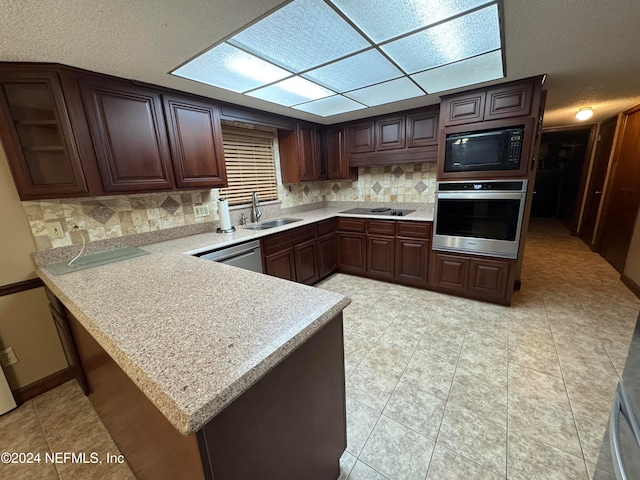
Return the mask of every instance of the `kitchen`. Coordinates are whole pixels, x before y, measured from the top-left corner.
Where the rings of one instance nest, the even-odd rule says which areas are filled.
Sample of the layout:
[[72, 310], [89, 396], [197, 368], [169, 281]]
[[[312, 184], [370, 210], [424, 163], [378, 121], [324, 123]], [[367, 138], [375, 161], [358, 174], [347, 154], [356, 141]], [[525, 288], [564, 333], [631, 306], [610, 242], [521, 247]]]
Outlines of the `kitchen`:
[[[361, 167], [360, 177], [362, 177], [354, 190], [352, 182], [344, 181], [330, 183], [324, 182], [299, 183], [291, 185], [291, 193], [288, 188], [280, 187], [279, 196], [283, 203], [283, 207], [293, 206], [297, 204], [306, 203], [310, 204], [321, 200], [324, 194], [328, 199], [342, 201], [358, 200], [370, 201], [378, 205], [384, 203], [390, 203], [394, 201], [403, 201], [396, 198], [392, 198], [393, 195], [399, 195], [399, 193], [394, 192], [394, 188], [404, 188], [403, 194], [408, 196], [403, 200], [410, 203], [413, 202], [422, 202], [423, 198], [416, 188], [421, 189], [420, 182], [426, 187], [427, 202], [432, 204], [435, 200], [435, 165], [432, 163], [422, 164], [418, 167], [414, 164], [403, 165], [399, 166], [400, 170], [395, 170], [397, 167]], [[151, 195], [148, 205], [139, 204], [139, 207], [131, 209], [132, 213], [135, 209], [145, 210], [143, 218], [151, 224], [152, 222], [162, 224], [163, 218], [167, 217], [166, 210], [159, 206], [166, 200], [166, 196], [159, 196], [156, 198]], [[51, 205], [40, 205], [40, 213], [35, 209], [32, 210], [34, 220], [40, 215], [44, 218], [56, 217], [59, 215], [54, 209], [60, 209], [64, 210], [70, 208], [67, 203], [57, 202], [51, 202]], [[59, 352], [57, 358], [55, 353], [51, 355], [54, 361], [47, 362], [51, 368], [50, 373], [57, 371], [64, 368], [64, 359]], [[183, 55], [183, 58], [173, 60], [172, 65], [166, 68], [165, 71], [173, 68], [188, 57], [205, 47], [193, 48], [190, 53]], [[549, 108], [551, 99], [549, 99], [545, 116], [545, 122], [549, 121], [553, 126], [555, 110]], [[29, 257], [23, 262], [24, 275], [24, 279], [30, 278], [32, 269]], [[47, 329], [52, 330], [51, 319], [47, 310], [43, 326], [34, 330], [40, 331]], [[623, 105], [614, 107], [608, 114], [614, 114], [638, 102], [628, 101]], [[551, 93], [553, 93], [552, 86], [553, 77], [550, 70], [546, 70], [550, 62], [547, 60], [544, 64], [545, 72], [550, 73], [548, 87]], [[572, 122], [575, 120], [568, 120], [569, 116], [574, 114], [577, 109], [572, 106], [566, 110], [571, 110], [564, 119], [560, 120], [556, 119], [555, 122]], [[132, 78], [131, 70], [120, 73], [112, 70], [109, 72], [126, 78]], [[7, 170], [5, 177], [8, 183], [7, 189], [2, 189], [11, 191], [14, 187], [10, 175]], [[22, 57], [18, 58], [13, 54], [3, 55], [3, 59], [12, 60], [28, 60], [29, 58]], [[49, 57], [54, 61], [63, 63], [78, 64], [72, 61], [66, 62], [58, 53], [57, 57]], [[279, 215], [275, 214], [269, 214], [266, 208], [274, 208], [267, 205], [262, 206], [266, 218], [272, 218]], [[202, 196], [190, 199], [190, 204], [203, 203]], [[542, 70], [531, 71], [529, 75], [519, 75], [520, 78], [532, 75], [542, 74]], [[391, 111], [405, 110], [401, 102], [400, 106], [394, 106]], [[121, 38], [115, 38], [113, 41], [116, 49], [119, 42], [125, 41]], [[36, 250], [36, 246], [33, 246], [24, 253], [27, 257], [32, 251]], [[184, 200], [181, 196], [174, 201], [189, 204], [186, 198]], [[509, 40], [509, 44], [510, 48], [516, 48], [515, 38], [513, 41]], [[224, 17], [227, 21], [235, 15], [240, 15], [236, 12]], [[73, 245], [80, 245], [80, 238], [76, 237]], [[15, 196], [12, 201], [18, 203], [18, 207], [23, 208]], [[215, 211], [215, 202], [211, 201], [211, 211]], [[71, 236], [74, 232], [64, 232], [70, 236], [66, 241], [71, 241]], [[509, 68], [516, 68], [509, 59], [508, 64]], [[181, 82], [180, 87], [173, 85], [180, 90], [186, 90]], [[537, 12], [526, 12], [534, 18]], [[194, 24], [198, 24], [198, 14], [193, 20]], [[25, 365], [25, 359], [21, 358], [20, 366]], [[52, 246], [64, 245], [64, 243], [53, 243]], [[102, 227], [104, 232], [104, 225], [96, 225], [96, 229]], [[28, 12], [28, 8], [26, 13], [31, 13], [37, 17], [37, 12]], [[130, 44], [136, 44], [141, 41], [137, 39]], [[379, 114], [387, 113], [379, 110], [374, 113]], [[20, 353], [25, 350], [18, 349], [18, 356], [21, 357]], [[238, 23], [239, 26], [245, 24], [246, 20]], [[528, 24], [521, 25], [516, 22], [519, 27], [526, 27]], [[5, 223], [14, 222], [10, 217]], [[202, 87], [194, 87], [191, 83], [190, 86], [197, 90]], [[544, 44], [541, 39], [541, 49], [544, 49]], [[118, 225], [113, 225], [113, 230], [117, 230]], [[12, 259], [7, 260], [19, 262], [19, 259]], [[162, 45], [161, 38], [156, 45]], [[239, 224], [238, 220], [234, 219], [234, 224]], [[42, 341], [45, 345], [44, 349], [47, 349], [46, 341]], [[28, 385], [31, 381], [27, 381], [22, 385]], [[505, 7], [509, 12], [509, 3]], [[18, 42], [6, 42], [7, 45]], [[211, 41], [207, 41], [207, 45], [214, 43]], [[151, 83], [163, 83], [157, 80], [157, 82], [151, 81]], [[105, 199], [105, 203], [111, 201], [110, 199]], [[91, 70], [102, 70], [96, 67]], [[79, 39], [87, 36], [79, 35]], [[91, 42], [91, 38], [87, 38], [87, 42]], [[12, 278], [11, 281], [14, 282], [18, 279]], [[42, 377], [46, 376], [49, 373], [44, 373]], [[27, 232], [29, 240], [31, 234]], [[562, 18], [562, 15], [557, 15], [558, 18]], [[53, 336], [55, 337], [55, 331], [52, 331]], [[58, 240], [50, 240], [53, 242], [58, 242]], [[19, 241], [16, 243], [22, 243], [26, 241]], [[520, 61], [516, 57], [515, 62]], [[15, 271], [10, 265], [11, 271]], [[171, 82], [177, 81], [172, 78]], [[124, 225], [120, 225], [121, 230]], [[44, 303], [46, 310], [46, 300]], [[38, 379], [32, 377], [34, 381]], [[116, 199], [121, 197], [115, 196]], [[8, 11], [12, 11], [10, 7]], [[281, 111], [277, 113], [285, 113]], [[411, 174], [411, 179], [408, 174]], [[178, 55], [174, 53], [171, 55]], [[110, 208], [109, 204], [106, 205]]]

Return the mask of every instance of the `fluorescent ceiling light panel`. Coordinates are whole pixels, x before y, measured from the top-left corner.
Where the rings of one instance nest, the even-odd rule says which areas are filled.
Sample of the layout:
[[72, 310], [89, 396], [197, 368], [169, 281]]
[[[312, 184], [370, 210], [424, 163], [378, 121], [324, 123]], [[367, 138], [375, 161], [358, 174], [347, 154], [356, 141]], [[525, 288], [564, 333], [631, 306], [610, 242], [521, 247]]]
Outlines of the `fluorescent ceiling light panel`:
[[298, 104], [334, 95], [336, 92], [330, 90], [300, 77], [296, 76], [271, 85], [246, 93], [250, 96], [289, 107]]
[[502, 78], [504, 76], [501, 50], [497, 50], [489, 53], [444, 66], [411, 75], [411, 78], [417, 82], [421, 87], [429, 93], [436, 93], [444, 91]]
[[367, 48], [372, 45], [356, 31], [330, 7], [321, 0], [296, 0], [229, 39], [229, 43], [239, 46], [277, 64], [295, 72], [300, 72]]
[[497, 5], [492, 5], [481, 10], [438, 25], [382, 46], [382, 50], [404, 70], [410, 74], [461, 60], [501, 48]]
[[361, 89], [352, 91], [344, 94], [347, 96], [370, 107], [407, 99], [424, 95], [424, 92], [407, 77], [403, 77], [398, 79], [393, 80]]
[[398, 69], [377, 50], [373, 49], [367, 51], [309, 72], [303, 76], [338, 91], [343, 92], [360, 88], [403, 76], [403, 72]]
[[234, 47], [224, 43], [219, 45], [172, 72], [175, 75], [221, 88], [237, 92], [243, 92], [289, 77], [291, 73]]
[[324, 117], [421, 96], [426, 92], [434, 93], [504, 77], [498, 3], [494, 0], [293, 0], [208, 51], [175, 70], [171, 74]]
[[356, 110], [366, 108], [366, 106], [360, 103], [354, 101], [341, 95], [335, 95], [333, 96], [295, 106], [293, 108], [323, 117], [331, 116]]
[[486, 3], [486, 0], [370, 0], [364, 1], [342, 0], [331, 0], [333, 4], [341, 10], [359, 28], [376, 43], [380, 43], [421, 28], [428, 26]]

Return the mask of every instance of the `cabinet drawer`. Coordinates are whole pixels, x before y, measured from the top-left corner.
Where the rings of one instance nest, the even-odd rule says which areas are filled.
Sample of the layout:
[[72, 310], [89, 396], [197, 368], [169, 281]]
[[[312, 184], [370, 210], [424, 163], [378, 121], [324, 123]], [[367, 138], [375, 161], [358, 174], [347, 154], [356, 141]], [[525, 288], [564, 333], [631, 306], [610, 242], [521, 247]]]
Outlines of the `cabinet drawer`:
[[397, 236], [401, 237], [422, 238], [426, 239], [430, 239], [431, 235], [432, 225], [431, 223], [423, 222], [397, 222]]
[[318, 236], [322, 236], [326, 234], [331, 233], [335, 231], [335, 223], [334, 218], [322, 221], [316, 223], [316, 232]]
[[371, 234], [384, 235], [395, 236], [396, 221], [385, 221], [367, 220], [367, 233]]
[[338, 230], [342, 231], [365, 232], [366, 228], [366, 222], [364, 219], [354, 218], [338, 218]]
[[262, 247], [265, 254], [268, 254], [276, 251], [285, 249], [299, 243], [315, 238], [315, 228], [313, 224], [291, 230], [267, 236], [263, 240]]

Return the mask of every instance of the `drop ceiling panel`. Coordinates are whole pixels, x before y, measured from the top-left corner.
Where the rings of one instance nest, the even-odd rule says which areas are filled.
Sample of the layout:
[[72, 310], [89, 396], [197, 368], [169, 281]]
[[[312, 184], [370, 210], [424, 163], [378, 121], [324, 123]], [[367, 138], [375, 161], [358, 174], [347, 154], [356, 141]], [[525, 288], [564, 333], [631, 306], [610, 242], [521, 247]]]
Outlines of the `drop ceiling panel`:
[[336, 93], [332, 91], [298, 76], [296, 76], [271, 85], [247, 93], [247, 95], [274, 103], [289, 107], [298, 104], [330, 96]]
[[261, 59], [227, 44], [223, 43], [172, 72], [174, 74], [192, 80], [237, 92], [243, 92], [289, 77], [291, 73]]
[[501, 48], [497, 6], [492, 5], [488, 7], [427, 29], [382, 46], [382, 50], [404, 70], [409, 74], [454, 62]]
[[375, 106], [416, 97], [424, 95], [424, 92], [407, 77], [404, 77], [386, 82], [346, 93], [345, 95], [368, 106]]
[[354, 101], [341, 95], [335, 95], [333, 96], [295, 106], [294, 108], [305, 112], [324, 117], [345, 113], [366, 108], [366, 106], [360, 103]]
[[372, 0], [364, 1], [342, 0], [332, 0], [332, 3], [348, 16], [364, 33], [376, 43], [380, 43], [438, 22], [486, 3], [488, 0]]
[[437, 93], [461, 87], [498, 79], [503, 77], [502, 55], [500, 50], [482, 55], [444, 66], [418, 73], [411, 76], [423, 89], [429, 93]]
[[402, 76], [404, 74], [390, 62], [378, 50], [372, 49], [365, 52], [308, 72], [304, 76], [337, 91], [343, 92], [360, 88]]
[[372, 46], [331, 8], [321, 0], [296, 0], [232, 37], [229, 42], [246, 49], [295, 72], [303, 71]]

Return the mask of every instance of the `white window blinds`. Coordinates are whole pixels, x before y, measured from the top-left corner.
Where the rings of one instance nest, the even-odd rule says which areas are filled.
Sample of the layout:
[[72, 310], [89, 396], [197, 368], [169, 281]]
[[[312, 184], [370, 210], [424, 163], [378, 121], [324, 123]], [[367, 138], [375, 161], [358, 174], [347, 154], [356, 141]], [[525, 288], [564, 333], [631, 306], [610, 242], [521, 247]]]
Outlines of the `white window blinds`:
[[257, 191], [260, 201], [277, 200], [277, 185], [273, 141], [275, 135], [264, 132], [224, 126], [222, 130], [228, 187], [221, 189], [220, 196], [227, 198], [229, 205], [235, 205], [251, 203], [251, 194]]

